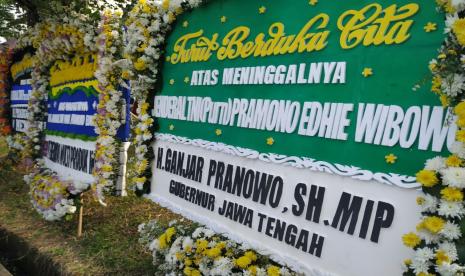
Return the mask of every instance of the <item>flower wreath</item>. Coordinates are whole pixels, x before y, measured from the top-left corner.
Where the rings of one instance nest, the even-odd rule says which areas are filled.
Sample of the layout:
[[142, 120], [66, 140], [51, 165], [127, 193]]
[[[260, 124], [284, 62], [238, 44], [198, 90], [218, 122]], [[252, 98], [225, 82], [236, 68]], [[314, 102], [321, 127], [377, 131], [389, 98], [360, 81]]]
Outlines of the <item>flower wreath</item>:
[[89, 19], [81, 15], [73, 14], [69, 17], [64, 18], [60, 21], [48, 21], [37, 24], [27, 38], [20, 40], [20, 45], [32, 45], [36, 50], [37, 61], [32, 72], [32, 90], [28, 109], [29, 113], [26, 145], [24, 149], [25, 155], [35, 161], [33, 173], [24, 178], [31, 187], [31, 200], [35, 208], [46, 220], [56, 220], [74, 212], [77, 196], [88, 188], [88, 184], [73, 182], [67, 182], [60, 180], [54, 172], [46, 168], [41, 157], [41, 146], [44, 140], [44, 132], [40, 127], [41, 122], [47, 117], [46, 97], [50, 79], [49, 67], [57, 60], [70, 58], [75, 55], [96, 54], [98, 58], [98, 63], [95, 75], [100, 90], [98, 107], [94, 121], [97, 137], [93, 175], [96, 181], [91, 186], [97, 199], [103, 204], [103, 191], [111, 187], [117, 174], [115, 170], [118, 159], [118, 141], [114, 138], [119, 127], [125, 119], [121, 118], [122, 104], [120, 104], [122, 92], [115, 88], [120, 85], [120, 73], [119, 64], [115, 62], [120, 45], [120, 20], [122, 13], [113, 13], [105, 11], [97, 28]]
[[416, 174], [417, 181], [422, 184], [423, 195], [416, 199], [422, 210], [422, 216], [416, 228], [416, 233], [411, 232], [403, 236], [403, 241], [405, 245], [415, 250], [413, 257], [404, 261], [405, 269], [404, 275], [428, 276], [433, 275], [458, 275], [465, 272], [465, 252], [463, 248], [465, 244], [465, 238], [463, 234], [465, 230], [465, 210], [463, 189], [465, 189], [465, 103], [464, 99], [465, 85], [465, 17], [465, 0], [437, 0], [438, 7], [446, 13], [446, 38], [439, 52], [438, 57], [430, 62], [429, 68], [433, 75], [431, 91], [438, 95], [443, 107], [450, 107], [452, 121], [459, 127], [456, 136], [456, 141], [452, 148], [450, 157], [436, 157], [426, 161], [425, 168]]
[[126, 22], [127, 30], [125, 39], [126, 43], [123, 56], [130, 61], [130, 67], [123, 72], [124, 77], [130, 79], [132, 96], [136, 99], [137, 107], [136, 114], [137, 120], [134, 130], [133, 143], [135, 146], [135, 156], [128, 162], [133, 166], [128, 169], [128, 174], [129, 184], [133, 186], [139, 194], [147, 193], [150, 187], [151, 175], [151, 169], [148, 161], [153, 159], [153, 151], [149, 149], [152, 141], [154, 129], [154, 120], [149, 116], [148, 111], [152, 106], [151, 101], [151, 91], [155, 91], [159, 73], [158, 69], [160, 65], [166, 37], [177, 17], [184, 12], [195, 8], [205, 1], [201, 0], [165, 0], [161, 1], [149, 0], [139, 0], [129, 13]]

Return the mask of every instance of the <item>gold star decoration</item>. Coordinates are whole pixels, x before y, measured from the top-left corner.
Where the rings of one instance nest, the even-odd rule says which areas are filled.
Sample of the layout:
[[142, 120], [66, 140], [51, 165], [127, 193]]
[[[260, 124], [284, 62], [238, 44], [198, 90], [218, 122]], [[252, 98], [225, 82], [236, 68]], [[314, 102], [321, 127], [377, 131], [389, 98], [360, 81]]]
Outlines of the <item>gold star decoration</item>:
[[182, 25], [184, 28], [188, 27], [189, 23], [188, 21], [184, 21]]
[[437, 24], [435, 23], [429, 22], [423, 27], [426, 33], [427, 32], [431, 32], [436, 30], [437, 28]]
[[264, 14], [266, 11], [266, 7], [265, 6], [261, 6], [259, 9], [259, 14]]
[[274, 144], [275, 140], [271, 137], [268, 137], [266, 141], [267, 145], [271, 145], [270, 146]]
[[309, 4], [313, 6], [315, 6], [318, 2], [318, 0], [309, 0]]
[[222, 16], [220, 19], [221, 23], [225, 23], [227, 21], [227, 17], [226, 16]]
[[175, 127], [173, 126], [175, 125], [171, 124], [169, 126], [169, 130], [173, 131]]
[[386, 163], [390, 164], [394, 164], [396, 162], [397, 158], [397, 156], [391, 153], [387, 155], [386, 154], [385, 159]]
[[170, 60], [170, 56], [167, 56], [166, 59], [167, 62], [171, 61]]
[[186, 84], [190, 82], [190, 78], [186, 76], [184, 79], [184, 81]]
[[217, 136], [221, 136], [222, 134], [222, 130], [221, 129], [217, 129], [216, 128], [215, 133]]
[[372, 75], [373, 75], [373, 71], [372, 68], [370, 68], [366, 67], [362, 72], [362, 75], [366, 78]]
[[169, 84], [172, 85], [176, 82], [175, 81], [174, 79], [170, 79]]

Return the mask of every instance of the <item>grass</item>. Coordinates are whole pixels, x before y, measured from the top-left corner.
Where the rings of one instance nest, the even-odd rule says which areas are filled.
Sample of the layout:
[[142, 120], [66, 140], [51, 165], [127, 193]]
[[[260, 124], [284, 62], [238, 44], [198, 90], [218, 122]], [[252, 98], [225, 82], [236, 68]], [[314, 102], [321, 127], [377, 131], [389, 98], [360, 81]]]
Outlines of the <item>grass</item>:
[[148, 200], [133, 196], [123, 197], [107, 197], [108, 207], [104, 207], [97, 203], [89, 193], [84, 194], [84, 222], [83, 227], [84, 233], [81, 238], [76, 238], [77, 224], [77, 215], [72, 221], [64, 222], [46, 222], [32, 209], [28, 193], [28, 188], [22, 179], [23, 175], [11, 162], [1, 157], [6, 153], [2, 148], [2, 143], [0, 139], [0, 227], [4, 228], [27, 240], [30, 244], [41, 252], [50, 256], [70, 274], [101, 275], [155, 275], [155, 268], [152, 264], [152, 256], [138, 242], [137, 226], [141, 223], [156, 218], [160, 220], [168, 221], [180, 217]]

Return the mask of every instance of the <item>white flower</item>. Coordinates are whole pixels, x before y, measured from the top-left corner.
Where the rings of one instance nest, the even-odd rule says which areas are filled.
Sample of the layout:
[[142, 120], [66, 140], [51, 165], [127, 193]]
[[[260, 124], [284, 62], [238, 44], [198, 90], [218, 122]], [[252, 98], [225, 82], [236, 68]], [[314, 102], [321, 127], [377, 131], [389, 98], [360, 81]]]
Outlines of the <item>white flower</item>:
[[459, 272], [461, 272], [465, 271], [465, 268], [456, 264], [451, 264], [444, 262], [442, 264], [436, 267], [436, 271], [442, 276], [455, 276], [460, 275]]
[[448, 186], [460, 188], [465, 188], [465, 168], [454, 167], [450, 167], [440, 171], [444, 184], [448, 185]]
[[427, 194], [423, 194], [422, 197], [424, 200], [422, 204], [421, 203], [422, 212], [435, 212], [437, 208], [438, 203], [438, 199], [434, 196]]
[[465, 9], [465, 0], [451, 0], [451, 5], [456, 9], [459, 11], [461, 11]]
[[423, 248], [420, 248], [415, 251], [415, 254], [412, 260], [411, 268], [413, 269], [416, 274], [423, 272], [426, 273], [431, 263], [430, 260], [434, 258], [435, 256], [433, 250], [427, 247]]
[[461, 142], [455, 141], [451, 146], [450, 151], [455, 154], [459, 156], [461, 158], [465, 158], [465, 145]]
[[443, 228], [440, 232], [441, 235], [447, 239], [452, 240], [454, 240], [460, 238], [462, 235], [459, 226], [451, 222], [446, 222], [446, 223]]
[[451, 74], [444, 78], [443, 78], [441, 86], [442, 91], [446, 94], [452, 97], [454, 97], [462, 93], [465, 88], [465, 77], [460, 74]]
[[456, 261], [458, 257], [457, 250], [455, 244], [451, 242], [444, 242], [440, 244], [439, 245], [438, 250], [440, 250], [444, 251], [446, 255], [450, 258], [451, 261]]
[[438, 171], [446, 167], [445, 162], [445, 158], [438, 156], [427, 160], [425, 164], [425, 169], [427, 170]]
[[444, 216], [452, 218], [462, 218], [465, 213], [465, 209], [463, 203], [461, 202], [452, 202], [444, 200], [441, 200], [438, 210], [438, 214], [442, 216]]
[[456, 13], [452, 15], [450, 14], [449, 13], [446, 17], [444, 33], [446, 34], [450, 32], [453, 24], [455, 23], [455, 21], [459, 19], [458, 14]]

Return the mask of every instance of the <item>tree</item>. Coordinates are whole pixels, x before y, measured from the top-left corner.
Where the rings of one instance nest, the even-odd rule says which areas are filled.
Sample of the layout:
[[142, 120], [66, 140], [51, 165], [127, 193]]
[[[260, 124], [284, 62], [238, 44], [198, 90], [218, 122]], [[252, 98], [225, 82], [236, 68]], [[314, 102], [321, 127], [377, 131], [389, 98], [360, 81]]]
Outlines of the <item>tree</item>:
[[0, 0], [0, 36], [8, 38], [18, 37], [27, 27], [30, 27], [43, 20], [51, 18], [59, 18], [72, 12], [88, 15], [98, 21], [100, 12], [105, 8], [116, 9], [122, 9], [131, 1], [127, 0], [63, 0]]

